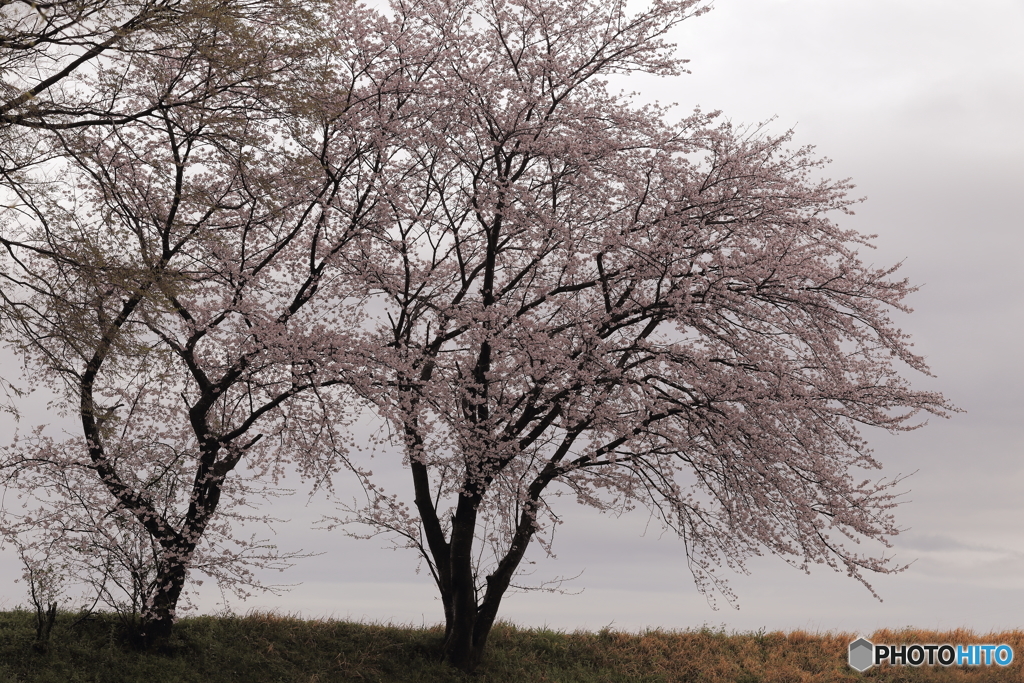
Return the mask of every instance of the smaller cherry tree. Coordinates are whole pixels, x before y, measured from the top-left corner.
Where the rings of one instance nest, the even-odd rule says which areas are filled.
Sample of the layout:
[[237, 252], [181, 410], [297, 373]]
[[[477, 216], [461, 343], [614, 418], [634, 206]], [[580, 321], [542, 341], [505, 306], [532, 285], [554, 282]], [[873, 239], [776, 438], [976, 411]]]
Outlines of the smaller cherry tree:
[[[7, 449], [1, 465], [9, 484], [37, 497], [22, 516], [7, 515], [6, 530], [17, 534], [45, 514], [57, 521], [47, 531], [64, 539], [77, 568], [111, 604], [126, 595], [125, 613], [140, 613], [140, 636], [148, 644], [168, 636], [189, 571], [199, 569], [230, 587], [257, 586], [252, 567], [280, 566], [287, 558], [255, 539], [238, 539], [234, 532], [246, 505], [266, 496], [290, 462], [307, 475], [319, 477], [343, 463], [347, 447], [336, 431], [347, 419], [344, 386], [358, 383], [359, 369], [345, 353], [362, 333], [354, 292], [344, 279], [324, 277], [350, 241], [374, 224], [380, 136], [395, 105], [388, 91], [391, 67], [381, 62], [366, 11], [346, 5], [326, 16], [323, 24], [300, 31], [286, 16], [278, 23], [244, 22], [231, 33], [212, 29], [193, 50], [167, 49], [124, 64], [134, 77], [115, 79], [113, 88], [132, 82], [133, 109], [148, 114], [118, 125], [55, 132], [53, 144], [65, 166], [64, 183], [23, 198], [20, 222], [9, 222], [1, 241], [6, 250], [2, 301], [5, 340], [25, 356], [30, 369], [65, 398], [61, 406], [80, 421], [82, 435], [58, 442], [38, 434]], [[321, 92], [297, 92], [294, 83], [314, 83], [326, 75], [347, 81], [329, 101]]]
[[896, 534], [894, 482], [857, 481], [854, 470], [877, 468], [858, 427], [910, 430], [919, 411], [943, 414], [948, 408], [941, 395], [911, 390], [895, 365], [927, 371], [889, 315], [914, 288], [857, 258], [865, 237], [836, 227], [828, 215], [849, 210], [849, 183], [814, 180], [823, 165], [808, 149], [789, 150], [789, 136], [734, 128], [700, 112], [674, 125], [656, 106], [638, 107], [608, 92], [602, 77], [634, 71], [673, 75], [682, 65], [661, 38], [672, 25], [700, 11], [696, 1], [658, 2], [631, 16], [618, 4], [537, 0], [496, 3], [395, 3], [395, 23], [436, 56], [414, 82], [395, 143], [404, 150], [382, 184], [391, 210], [386, 232], [364, 234], [347, 265], [374, 295], [366, 314], [377, 321], [377, 341], [365, 351], [375, 384], [361, 391], [387, 421], [412, 476], [411, 507], [367, 481], [371, 501], [353, 518], [396, 534], [422, 553], [440, 592], [446, 620], [445, 657], [467, 672], [476, 667], [501, 603], [534, 539], [544, 541], [555, 520], [551, 502], [564, 492], [597, 509], [621, 511], [644, 504], [684, 541], [690, 569], [701, 591], [728, 590], [715, 571], [721, 564], [742, 568], [744, 558], [766, 550], [802, 569], [821, 562], [868, 585], [863, 573], [897, 571], [888, 559], [858, 554], [841, 541], [886, 540]]

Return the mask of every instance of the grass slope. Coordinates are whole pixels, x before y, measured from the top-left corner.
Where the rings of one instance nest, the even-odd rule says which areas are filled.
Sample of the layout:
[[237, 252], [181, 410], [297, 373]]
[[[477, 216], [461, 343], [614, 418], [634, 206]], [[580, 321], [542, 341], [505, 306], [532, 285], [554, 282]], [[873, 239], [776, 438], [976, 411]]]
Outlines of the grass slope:
[[868, 638], [880, 643], [1008, 643], [1014, 648], [1015, 660], [1010, 667], [876, 667], [861, 675], [846, 666], [849, 634], [812, 635], [804, 632], [731, 635], [713, 630], [632, 634], [603, 631], [596, 633], [564, 633], [498, 624], [492, 633], [484, 662], [475, 676], [464, 676], [436, 659], [443, 633], [441, 628], [421, 629], [331, 621], [308, 621], [271, 614], [253, 614], [243, 617], [194, 617], [180, 620], [168, 652], [140, 653], [128, 646], [116, 617], [99, 613], [81, 621], [66, 613], [59, 616], [46, 654], [34, 651], [34, 614], [16, 611], [0, 613], [0, 681], [15, 683], [244, 683], [373, 681], [426, 683], [456, 681], [519, 683], [537, 681], [596, 682], [825, 683], [844, 681], [1024, 681], [1024, 631], [979, 635], [963, 630], [944, 633], [917, 631], [879, 631]]

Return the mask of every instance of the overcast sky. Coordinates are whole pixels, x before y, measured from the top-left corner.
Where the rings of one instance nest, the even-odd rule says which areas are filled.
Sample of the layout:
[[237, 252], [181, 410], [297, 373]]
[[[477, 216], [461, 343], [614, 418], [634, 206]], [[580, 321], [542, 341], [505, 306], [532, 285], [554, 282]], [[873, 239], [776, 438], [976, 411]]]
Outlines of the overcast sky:
[[[651, 525], [642, 511], [617, 519], [565, 502], [553, 560], [535, 554], [534, 580], [583, 574], [565, 587], [583, 591], [577, 595], [519, 594], [505, 599], [500, 616], [524, 625], [573, 629], [724, 626], [728, 629], [872, 631], [880, 627], [971, 628], [980, 631], [1023, 627], [1024, 602], [1024, 399], [1022, 261], [1024, 237], [1020, 206], [1024, 193], [1024, 0], [718, 0], [712, 13], [681, 25], [674, 36], [693, 73], [676, 79], [635, 79], [627, 85], [652, 99], [680, 104], [680, 116], [697, 104], [744, 124], [776, 117], [774, 129], [797, 128], [796, 140], [833, 159], [832, 177], [852, 177], [867, 200], [841, 225], [876, 235], [877, 250], [862, 256], [879, 266], [904, 261], [902, 273], [923, 288], [909, 300], [916, 312], [898, 319], [936, 375], [912, 377], [917, 388], [939, 390], [966, 412], [905, 435], [869, 434], [886, 476], [911, 473], [897, 518], [905, 529], [892, 549], [898, 561], [913, 564], [899, 575], [871, 577], [882, 603], [854, 580], [821, 567], [807, 576], [774, 557], [754, 558], [748, 575], [728, 575], [740, 609], [720, 601], [716, 612], [692, 584], [680, 541]], [[302, 584], [280, 597], [267, 596], [230, 604], [236, 611], [269, 607], [288, 613], [416, 624], [441, 622], [443, 615], [428, 573], [415, 574], [416, 558], [409, 552], [384, 551], [379, 540], [356, 540], [310, 528], [320, 512], [297, 497], [275, 511], [293, 521], [278, 526], [278, 545], [325, 551], [270, 580]], [[0, 610], [26, 602], [15, 556], [0, 553]], [[216, 611], [218, 596], [206, 592], [199, 600], [204, 611]]]

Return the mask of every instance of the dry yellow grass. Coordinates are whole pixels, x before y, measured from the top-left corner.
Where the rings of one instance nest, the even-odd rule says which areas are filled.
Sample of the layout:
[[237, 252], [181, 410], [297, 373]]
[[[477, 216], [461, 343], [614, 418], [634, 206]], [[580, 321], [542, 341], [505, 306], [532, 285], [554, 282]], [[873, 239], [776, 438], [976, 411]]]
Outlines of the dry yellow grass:
[[848, 645], [858, 635], [845, 633], [814, 634], [802, 631], [727, 635], [723, 632], [703, 631], [677, 633], [655, 632], [640, 635], [608, 634], [607, 656], [617, 656], [623, 665], [629, 662], [626, 671], [638, 680], [699, 681], [710, 683], [830, 683], [842, 681], [946, 681], [953, 682], [1024, 681], [1024, 630], [980, 634], [964, 629], [942, 632], [909, 629], [899, 630], [884, 629], [867, 636], [872, 642], [892, 645], [911, 644], [1008, 644], [1014, 649], [1015, 659], [1011, 666], [892, 666], [884, 664], [860, 674], [847, 666]]

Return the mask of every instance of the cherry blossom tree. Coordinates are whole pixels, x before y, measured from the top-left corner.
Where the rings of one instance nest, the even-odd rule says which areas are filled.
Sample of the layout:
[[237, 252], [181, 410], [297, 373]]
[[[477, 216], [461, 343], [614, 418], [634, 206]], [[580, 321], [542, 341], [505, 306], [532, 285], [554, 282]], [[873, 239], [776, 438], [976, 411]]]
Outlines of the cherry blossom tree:
[[468, 672], [476, 666], [501, 603], [534, 539], [546, 547], [555, 518], [553, 499], [566, 494], [600, 510], [623, 511], [643, 504], [684, 541], [689, 568], [702, 591], [729, 590], [715, 571], [767, 550], [802, 569], [821, 562], [868, 585], [864, 573], [898, 571], [887, 558], [860, 554], [843, 541], [886, 540], [896, 534], [894, 481], [861, 481], [855, 470], [878, 468], [859, 429], [865, 426], [897, 431], [915, 428], [920, 410], [939, 415], [950, 409], [939, 394], [911, 390], [898, 368], [928, 371], [890, 317], [914, 288], [889, 268], [870, 267], [858, 255], [868, 238], [837, 226], [829, 216], [849, 211], [852, 184], [818, 179], [824, 163], [807, 148], [790, 149], [790, 135], [730, 125], [700, 111], [674, 124], [664, 107], [639, 106], [607, 89], [607, 76], [632, 72], [678, 75], [683, 63], [662, 39], [671, 26], [702, 11], [695, 0], [658, 1], [631, 15], [620, 4], [583, 0], [462, 1], [394, 3], [395, 22], [438, 57], [416, 79], [397, 140], [404, 150], [383, 184], [391, 216], [385, 232], [364, 234], [346, 267], [365, 282], [378, 341], [364, 351], [375, 382], [365, 396], [385, 419], [412, 475], [411, 506], [367, 480], [370, 501], [351, 518], [390, 532], [422, 553], [440, 592], [446, 620], [445, 657]]
[[[149, 113], [118, 125], [56, 131], [65, 176], [60, 184], [39, 189], [0, 238], [6, 252], [1, 271], [4, 339], [22, 353], [30, 372], [52, 385], [81, 424], [81, 435], [59, 441], [39, 431], [6, 449], [1, 466], [8, 486], [32, 495], [23, 513], [8, 514], [4, 527], [10, 536], [47, 520], [39, 545], [50, 548], [55, 533], [73, 559], [68, 562], [103, 591], [123, 580], [133, 611], [140, 601], [142, 642], [156, 643], [168, 636], [189, 570], [198, 569], [231, 586], [255, 585], [251, 566], [279, 565], [284, 558], [256, 539], [236, 538], [231, 522], [245, 521], [245, 505], [272, 487], [288, 462], [312, 477], [337, 469], [347, 450], [336, 429], [347, 420], [344, 387], [359, 385], [359, 370], [343, 351], [358, 346], [360, 291], [328, 272], [353, 239], [372, 227], [377, 209], [376, 179], [381, 156], [378, 138], [397, 108], [388, 90], [393, 69], [374, 46], [373, 15], [345, 4], [326, 16], [320, 32], [284, 33], [280, 24], [253, 25], [245, 43], [220, 45], [241, 52], [229, 65], [208, 59], [210, 51], [154, 53], [132, 65], [133, 109]], [[293, 84], [310, 85], [331, 78], [331, 91], [298, 91]], [[205, 93], [193, 103], [181, 102], [198, 89]]]

